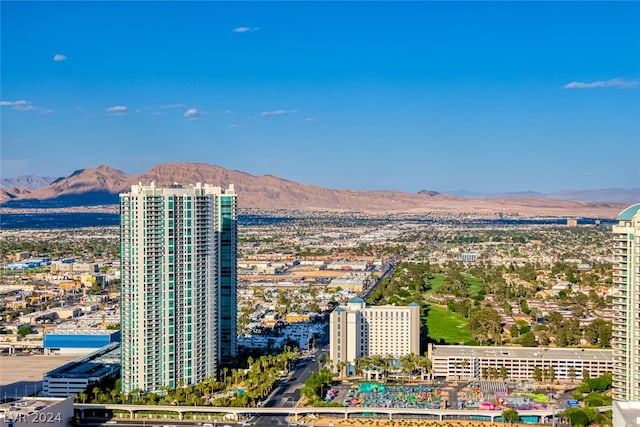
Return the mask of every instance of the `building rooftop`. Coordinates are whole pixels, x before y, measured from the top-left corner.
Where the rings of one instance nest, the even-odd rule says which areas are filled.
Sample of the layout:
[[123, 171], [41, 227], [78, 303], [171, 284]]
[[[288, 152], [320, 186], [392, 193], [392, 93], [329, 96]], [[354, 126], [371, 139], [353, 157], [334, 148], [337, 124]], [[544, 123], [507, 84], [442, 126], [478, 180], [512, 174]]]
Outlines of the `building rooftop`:
[[636, 401], [613, 401], [614, 411], [614, 420], [616, 413], [620, 415], [626, 426], [635, 426], [640, 425], [640, 402]]
[[516, 359], [535, 358], [545, 360], [556, 360], [560, 359], [581, 360], [603, 360], [612, 359], [612, 350], [606, 349], [555, 348], [521, 347], [473, 346], [437, 345], [433, 345], [433, 355], [437, 357], [495, 358], [512, 359]]
[[38, 411], [46, 411], [46, 408], [65, 400], [64, 398], [48, 398], [42, 397], [34, 398], [26, 397], [14, 402], [0, 404], [0, 421], [4, 421], [10, 419], [17, 420], [15, 419], [22, 420], [20, 414], [29, 415]]
[[619, 214], [617, 218], [619, 220], [632, 220], [635, 215], [640, 211], [640, 203], [638, 203], [628, 207]]
[[59, 328], [54, 331], [48, 332], [44, 335], [112, 335], [117, 334], [121, 331], [117, 330], [102, 329], [78, 328], [74, 329], [68, 328]]
[[88, 378], [101, 376], [105, 373], [114, 369], [119, 369], [120, 363], [120, 343], [112, 343], [98, 350], [80, 358], [72, 361], [62, 366], [47, 373], [46, 377]]

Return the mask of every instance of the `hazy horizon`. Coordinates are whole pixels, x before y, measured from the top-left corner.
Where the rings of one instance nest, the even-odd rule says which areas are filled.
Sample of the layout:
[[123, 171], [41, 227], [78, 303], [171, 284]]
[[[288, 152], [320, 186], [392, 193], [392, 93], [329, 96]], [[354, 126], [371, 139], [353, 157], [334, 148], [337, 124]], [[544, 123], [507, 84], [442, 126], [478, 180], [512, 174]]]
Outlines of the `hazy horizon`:
[[[638, 187], [622, 187], [598, 188], [579, 190], [563, 188], [545, 192], [527, 189], [512, 191], [495, 191], [491, 192], [487, 191], [471, 191], [464, 189], [443, 189], [423, 188], [417, 191], [435, 191], [442, 194], [455, 195], [465, 197], [487, 197], [500, 196], [539, 195], [544, 196], [565, 193], [570, 193], [612, 191], [625, 191], [640, 192], [640, 186]], [[45, 179], [47, 178], [53, 181], [59, 179], [68, 177], [83, 169], [93, 169], [91, 168], [82, 168], [70, 172], [63, 176], [44, 176], [33, 174], [10, 177], [0, 176], [0, 188], [8, 188], [4, 181], [13, 181], [22, 178], [29, 178], [33, 177]], [[371, 189], [361, 191], [391, 191], [404, 192], [403, 190], [389, 189]], [[267, 174], [283, 179], [288, 180], [288, 178], [272, 174]], [[334, 189], [355, 190], [350, 188], [339, 188], [325, 187]], [[317, 185], [312, 183], [300, 182], [300, 184]], [[130, 175], [134, 175], [125, 171], [121, 171]], [[239, 171], [246, 173], [251, 173], [244, 171]]]

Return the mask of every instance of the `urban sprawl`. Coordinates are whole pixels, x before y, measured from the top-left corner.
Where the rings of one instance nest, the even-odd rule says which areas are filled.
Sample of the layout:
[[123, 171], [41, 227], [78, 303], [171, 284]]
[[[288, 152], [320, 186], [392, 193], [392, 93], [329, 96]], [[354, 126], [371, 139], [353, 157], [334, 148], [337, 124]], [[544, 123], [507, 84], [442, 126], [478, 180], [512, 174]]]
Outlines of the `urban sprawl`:
[[640, 331], [638, 293], [640, 282], [640, 203], [629, 207], [613, 222], [567, 219], [566, 223], [480, 221], [462, 216], [374, 215], [327, 212], [238, 212], [236, 190], [201, 184], [160, 187], [137, 184], [120, 197], [121, 227], [0, 231], [2, 273], [0, 287], [0, 424], [100, 425], [127, 422], [160, 426], [189, 425], [439, 425], [445, 422], [490, 423], [494, 422], [618, 426], [636, 425], [640, 417]]

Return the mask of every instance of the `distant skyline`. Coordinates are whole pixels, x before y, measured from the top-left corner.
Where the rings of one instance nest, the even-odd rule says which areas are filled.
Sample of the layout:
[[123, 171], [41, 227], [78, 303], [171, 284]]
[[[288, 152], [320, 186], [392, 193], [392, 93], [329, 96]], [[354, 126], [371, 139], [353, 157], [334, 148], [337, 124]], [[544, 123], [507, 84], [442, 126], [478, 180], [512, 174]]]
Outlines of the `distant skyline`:
[[158, 164], [170, 162], [204, 162], [257, 175], [269, 174], [306, 184], [363, 190], [500, 192], [578, 190], [640, 187], [640, 2], [85, 2], [1, 2], [1, 76], [0, 87], [1, 177], [10, 178], [22, 175], [67, 176], [75, 170], [106, 164], [130, 174], [139, 174]]

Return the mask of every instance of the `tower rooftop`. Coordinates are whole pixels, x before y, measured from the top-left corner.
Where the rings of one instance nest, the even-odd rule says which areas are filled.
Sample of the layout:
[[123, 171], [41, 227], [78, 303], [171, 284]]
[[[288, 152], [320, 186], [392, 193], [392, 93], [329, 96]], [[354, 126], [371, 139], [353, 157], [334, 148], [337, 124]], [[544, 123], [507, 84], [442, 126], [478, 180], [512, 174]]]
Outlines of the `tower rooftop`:
[[640, 203], [638, 203], [628, 207], [619, 214], [617, 219], [620, 220], [631, 220], [637, 215], [640, 210]]

